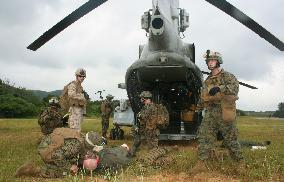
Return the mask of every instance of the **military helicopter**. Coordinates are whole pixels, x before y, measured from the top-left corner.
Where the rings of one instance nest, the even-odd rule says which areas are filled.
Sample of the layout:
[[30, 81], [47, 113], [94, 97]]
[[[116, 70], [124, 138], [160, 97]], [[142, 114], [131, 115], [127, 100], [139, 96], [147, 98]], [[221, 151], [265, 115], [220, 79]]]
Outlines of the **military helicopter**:
[[[148, 90], [152, 92], [154, 102], [161, 103], [166, 106], [170, 114], [170, 122], [169, 126], [161, 131], [160, 139], [165, 140], [170, 139], [177, 140], [194, 138], [201, 119], [201, 112], [194, 112], [196, 104], [198, 102], [203, 79], [203, 72], [199, 69], [195, 63], [195, 44], [184, 43], [181, 39], [181, 35], [189, 26], [189, 16], [185, 9], [179, 8], [179, 0], [152, 0], [153, 7], [142, 15], [141, 22], [142, 29], [146, 30], [148, 37], [148, 43], [144, 45], [139, 45], [139, 59], [134, 62], [127, 70], [125, 78], [125, 86], [135, 118], [136, 114], [141, 110], [142, 106], [139, 95], [143, 90]], [[238, 9], [225, 0], [204, 0], [232, 17], [250, 29], [280, 50], [284, 51], [284, 44], [278, 39], [260, 25]], [[26, 48], [35, 51], [63, 30], [82, 17], [108, 0], [89, 0], [55, 25]], [[255, 87], [239, 82], [241, 84], [250, 88], [255, 89]], [[139, 124], [136, 119], [134, 124]]]

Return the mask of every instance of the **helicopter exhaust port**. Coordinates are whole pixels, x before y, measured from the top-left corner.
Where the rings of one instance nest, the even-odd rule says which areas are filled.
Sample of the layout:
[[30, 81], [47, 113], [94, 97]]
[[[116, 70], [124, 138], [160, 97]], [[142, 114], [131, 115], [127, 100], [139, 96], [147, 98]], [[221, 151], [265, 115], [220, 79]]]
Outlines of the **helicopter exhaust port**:
[[154, 35], [159, 35], [163, 34], [164, 30], [164, 21], [162, 16], [160, 15], [153, 15], [151, 18], [151, 22], [150, 27], [151, 33]]

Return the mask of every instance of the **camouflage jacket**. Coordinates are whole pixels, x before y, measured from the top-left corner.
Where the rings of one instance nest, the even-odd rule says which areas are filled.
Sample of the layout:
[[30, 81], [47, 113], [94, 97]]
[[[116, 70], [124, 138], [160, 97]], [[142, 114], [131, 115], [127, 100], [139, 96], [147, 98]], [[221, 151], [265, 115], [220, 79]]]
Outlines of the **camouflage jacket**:
[[50, 106], [41, 112], [41, 113], [38, 120], [38, 124], [40, 125], [42, 133], [46, 135], [52, 133], [54, 129], [59, 127], [63, 127], [62, 115], [61, 111], [59, 107], [52, 107]]
[[155, 104], [154, 103], [151, 103], [144, 105], [140, 112], [138, 114], [138, 119], [140, 124], [140, 128], [145, 129], [143, 128], [152, 129], [156, 129], [157, 127], [156, 116], [157, 108]]
[[[225, 71], [222, 68], [221, 72], [216, 75], [212, 76], [211, 74], [207, 77], [203, 84], [202, 90], [201, 93], [201, 99], [199, 105], [199, 107], [205, 107], [206, 103], [213, 103], [220, 104], [221, 98], [222, 100], [222, 95], [232, 95], [237, 97], [239, 90], [239, 83], [235, 76], [234, 75], [230, 73]], [[214, 88], [212, 87], [218, 87], [220, 88], [220, 92], [213, 96], [210, 96], [209, 93], [210, 89]]]
[[106, 115], [110, 115], [113, 110], [112, 102], [110, 100], [106, 99], [102, 101], [101, 106], [101, 113]]
[[116, 146], [118, 147], [111, 147], [105, 148], [99, 152], [98, 151], [99, 158], [100, 158], [98, 167], [99, 169], [108, 168], [120, 168], [130, 163], [131, 159], [128, 155], [128, 151], [124, 148], [120, 146]]
[[85, 108], [86, 106], [87, 101], [86, 100], [83, 93], [83, 88], [80, 83], [76, 82], [78, 81], [75, 81], [71, 82], [68, 86], [68, 97], [70, 105], [70, 106], [83, 107]]

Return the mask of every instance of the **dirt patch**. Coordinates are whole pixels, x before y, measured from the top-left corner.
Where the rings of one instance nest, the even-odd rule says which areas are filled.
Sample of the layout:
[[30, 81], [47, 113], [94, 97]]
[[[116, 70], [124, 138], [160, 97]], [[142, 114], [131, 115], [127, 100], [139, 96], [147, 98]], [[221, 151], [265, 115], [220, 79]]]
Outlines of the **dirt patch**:
[[129, 181], [138, 182], [142, 181], [145, 182], [161, 181], [164, 182], [177, 182], [175, 181], [182, 182], [205, 182], [203, 181], [210, 182], [240, 182], [240, 180], [234, 179], [228, 176], [212, 172], [208, 172], [210, 173], [202, 173], [192, 176], [185, 173], [176, 174], [168, 175], [162, 175], [162, 174], [144, 177], [141, 176], [139, 177], [129, 179]]

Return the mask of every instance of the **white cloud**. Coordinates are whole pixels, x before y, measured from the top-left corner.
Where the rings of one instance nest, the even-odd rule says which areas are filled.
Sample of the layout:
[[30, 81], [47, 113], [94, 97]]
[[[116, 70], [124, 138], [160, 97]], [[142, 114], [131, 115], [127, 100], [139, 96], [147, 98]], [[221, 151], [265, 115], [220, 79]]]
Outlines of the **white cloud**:
[[[125, 91], [117, 88], [117, 83], [124, 82], [125, 73], [127, 69], [138, 57], [138, 45], [147, 42], [145, 31], [140, 28], [140, 16], [151, 7], [151, 0], [135, 0], [109, 1], [76, 22], [58, 35], [37, 51], [33, 52], [26, 49], [27, 45], [51, 27], [86, 1], [67, 0], [53, 1], [44, 0], [40, 1], [32, 0], [28, 3], [20, 3], [16, 0], [0, 1], [0, 47], [1, 51], [0, 58], [0, 78], [6, 77], [17, 85], [32, 89], [37, 89], [50, 91], [63, 88], [65, 84], [74, 79], [74, 71], [79, 67], [86, 68], [88, 76], [83, 85], [93, 98], [97, 98], [95, 91], [104, 89], [117, 97], [126, 97]], [[205, 1], [195, 1], [181, 0], [179, 5], [189, 11], [191, 24], [190, 28], [185, 33], [185, 42], [194, 42], [196, 46], [196, 63], [202, 70], [207, 70], [202, 57], [205, 50], [212, 49], [220, 51], [224, 56], [224, 68], [233, 73], [241, 80], [257, 86], [259, 90], [250, 90], [246, 88], [241, 88], [238, 106], [247, 110], [275, 110], [278, 103], [283, 99], [280, 95], [284, 92], [284, 87], [281, 83], [283, 66], [283, 53], [275, 48], [245, 27], [227, 15]], [[282, 10], [284, 2], [280, 0], [265, 1], [260, 4], [258, 0], [244, 1], [246, 0], [234, 1], [230, 0], [234, 5], [250, 16], [278, 37], [284, 42], [284, 31], [282, 22], [284, 17]]]

